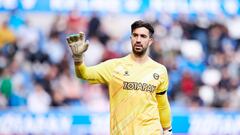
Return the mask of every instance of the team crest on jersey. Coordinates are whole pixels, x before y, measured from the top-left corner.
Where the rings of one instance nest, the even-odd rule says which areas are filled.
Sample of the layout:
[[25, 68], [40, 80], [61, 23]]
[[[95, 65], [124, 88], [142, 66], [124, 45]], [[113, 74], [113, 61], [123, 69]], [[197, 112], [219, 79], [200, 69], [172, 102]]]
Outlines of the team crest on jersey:
[[158, 80], [159, 78], [159, 74], [155, 73], [154, 72], [153, 76], [155, 80]]

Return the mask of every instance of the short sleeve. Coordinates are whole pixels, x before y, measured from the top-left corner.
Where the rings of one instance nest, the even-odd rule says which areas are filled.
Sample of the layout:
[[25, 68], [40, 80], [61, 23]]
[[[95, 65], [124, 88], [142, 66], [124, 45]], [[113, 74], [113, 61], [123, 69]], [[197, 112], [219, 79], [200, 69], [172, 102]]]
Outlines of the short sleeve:
[[168, 74], [167, 70], [165, 66], [163, 66], [161, 67], [160, 76], [160, 81], [159, 79], [160, 82], [157, 88], [156, 93], [163, 94], [167, 91], [169, 82], [168, 78]]

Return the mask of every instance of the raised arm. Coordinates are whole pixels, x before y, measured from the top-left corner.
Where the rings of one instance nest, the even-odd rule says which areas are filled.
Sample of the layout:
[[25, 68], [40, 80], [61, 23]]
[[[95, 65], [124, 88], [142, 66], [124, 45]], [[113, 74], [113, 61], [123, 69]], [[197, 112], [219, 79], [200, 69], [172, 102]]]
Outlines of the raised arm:
[[67, 42], [72, 53], [72, 57], [74, 61], [76, 76], [82, 79], [86, 80], [90, 83], [108, 83], [109, 79], [110, 79], [111, 71], [111, 62], [104, 62], [95, 66], [88, 67], [86, 66], [85, 65], [83, 61], [83, 54], [86, 50], [87, 51], [89, 43], [85, 39], [85, 34], [82, 32], [81, 32], [77, 34], [73, 34], [67, 37]]
[[108, 83], [111, 78], [111, 70], [112, 65], [113, 65], [111, 61], [108, 61], [101, 63], [95, 66], [93, 66], [87, 67], [84, 63], [78, 64], [75, 63], [75, 69], [76, 75], [77, 77], [88, 81], [88, 82], [93, 84], [98, 83], [108, 84]]

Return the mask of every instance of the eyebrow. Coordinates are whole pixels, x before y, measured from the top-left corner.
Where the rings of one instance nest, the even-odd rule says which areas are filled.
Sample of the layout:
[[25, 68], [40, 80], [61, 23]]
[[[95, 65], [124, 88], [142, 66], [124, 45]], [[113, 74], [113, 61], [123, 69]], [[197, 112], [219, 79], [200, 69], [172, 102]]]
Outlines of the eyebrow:
[[145, 36], [147, 37], [149, 35], [143, 34], [141, 34], [135, 33], [133, 31], [132, 35], [136, 35]]

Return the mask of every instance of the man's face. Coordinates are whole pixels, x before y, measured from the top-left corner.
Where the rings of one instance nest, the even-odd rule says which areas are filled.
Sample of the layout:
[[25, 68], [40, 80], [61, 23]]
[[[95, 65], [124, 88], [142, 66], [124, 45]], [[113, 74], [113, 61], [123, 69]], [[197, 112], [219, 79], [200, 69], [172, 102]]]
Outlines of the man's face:
[[153, 40], [150, 36], [149, 34], [149, 30], [148, 29], [144, 27], [139, 27], [141, 28], [136, 28], [132, 33], [131, 38], [132, 50], [135, 55], [139, 56], [143, 56], [146, 52], [149, 46], [152, 44]]

